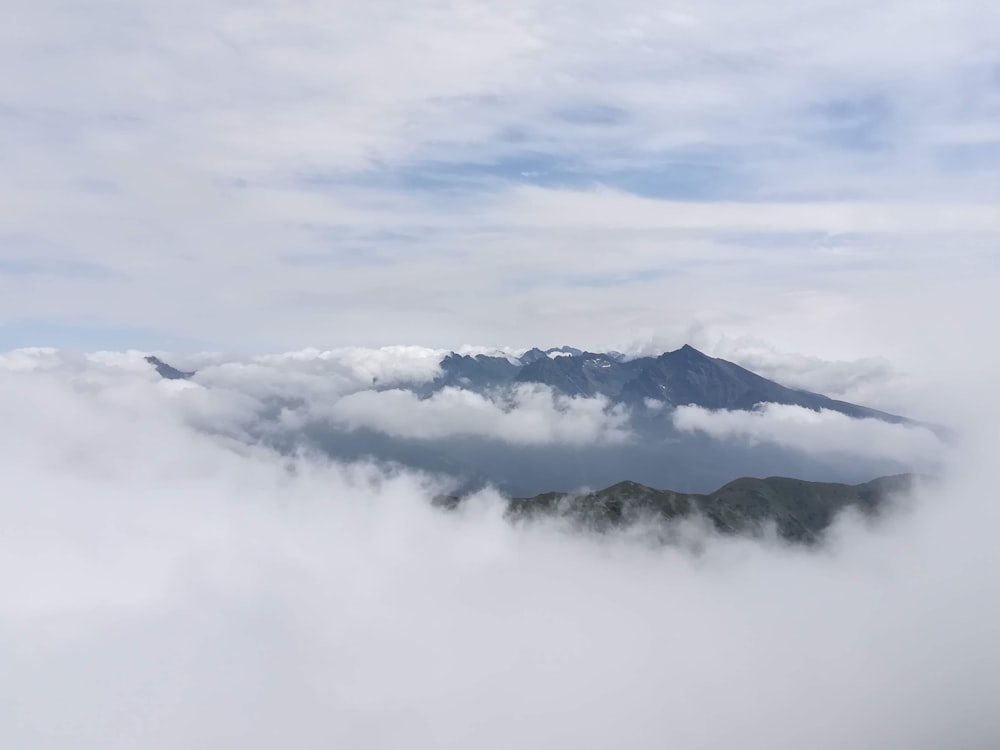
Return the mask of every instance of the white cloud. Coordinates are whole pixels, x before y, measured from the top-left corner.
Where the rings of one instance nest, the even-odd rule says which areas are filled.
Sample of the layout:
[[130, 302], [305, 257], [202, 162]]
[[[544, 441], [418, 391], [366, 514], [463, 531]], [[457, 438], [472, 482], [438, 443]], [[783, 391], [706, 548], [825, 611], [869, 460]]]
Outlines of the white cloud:
[[[483, 395], [448, 387], [424, 399], [397, 386], [426, 384], [441, 374], [440, 361], [446, 351], [415, 347], [387, 347], [379, 349], [308, 350], [229, 361], [222, 355], [189, 355], [170, 360], [196, 370], [192, 381], [162, 381], [140, 352], [76, 354], [47, 349], [22, 349], [0, 355], [0, 372], [46, 374], [53, 383], [63, 383], [107, 401], [148, 402], [181, 415], [191, 426], [253, 442], [261, 430], [269, 434], [292, 434], [311, 422], [324, 422], [347, 430], [366, 428], [394, 437], [434, 440], [468, 435], [522, 445], [583, 445], [620, 443], [629, 439], [628, 409], [602, 398], [577, 398], [558, 395], [546, 386], [525, 384]], [[508, 351], [466, 345], [459, 352], [513, 355]], [[281, 410], [279, 416], [264, 416], [276, 402]]]
[[688, 324], [670, 332], [664, 330], [660, 334], [626, 344], [622, 351], [629, 357], [656, 356], [688, 344], [711, 356], [735, 363], [757, 374], [786, 386], [818, 393], [842, 400], [888, 411], [904, 411], [918, 401], [910, 392], [912, 375], [904, 375], [884, 356], [847, 360], [828, 359], [780, 350], [758, 337], [751, 336], [733, 337], [722, 334], [719, 327]]
[[251, 394], [258, 398], [272, 397], [327, 402], [358, 390], [427, 383], [441, 374], [440, 361], [447, 351], [411, 346], [396, 346], [379, 348], [344, 348], [329, 350], [312, 349], [246, 358], [182, 356], [170, 359], [196, 369], [195, 381], [214, 388], [230, 388]]
[[[504, 357], [513, 363], [523, 351], [504, 347], [464, 345], [449, 349], [397, 345], [381, 347], [345, 347], [326, 350], [311, 348], [289, 352], [242, 357], [222, 354], [172, 353], [164, 355], [170, 362], [197, 371], [197, 382], [273, 392], [283, 390], [290, 394], [304, 395], [317, 386], [333, 393], [376, 387], [411, 386], [429, 383], [443, 374], [440, 361], [453, 351], [459, 355], [474, 356], [480, 355]], [[297, 378], [292, 387], [283, 389], [277, 384], [284, 378]]]
[[831, 361], [818, 357], [777, 351], [763, 342], [750, 340], [723, 340], [715, 343], [713, 355], [733, 361], [758, 374], [793, 388], [799, 388], [845, 400], [882, 408], [886, 401], [899, 394], [899, 390], [906, 387], [905, 379], [885, 357], [872, 357], [849, 361]]
[[666, 402], [651, 398], [646, 398], [642, 401], [647, 411], [657, 413], [662, 411], [667, 406]]
[[310, 416], [320, 416], [352, 429], [367, 428], [397, 437], [424, 439], [436, 439], [458, 436], [472, 436], [498, 439], [517, 444], [542, 445], [555, 443], [574, 444], [613, 443], [628, 440], [628, 411], [622, 406], [612, 406], [604, 397], [586, 398], [560, 396], [544, 385], [520, 384], [506, 392], [499, 391], [489, 396], [455, 388], [446, 388], [423, 400], [405, 390], [363, 391], [346, 396], [327, 408], [312, 410]]
[[64, 748], [68, 736], [79, 750], [192, 747], [210, 736], [218, 748], [329, 747], [499, 748], [512, 746], [762, 748], [980, 748], [998, 745], [994, 698], [1000, 689], [1000, 663], [993, 643], [1000, 621], [996, 576], [997, 505], [991, 498], [995, 435], [984, 427], [943, 488], [924, 490], [912, 504], [872, 529], [845, 519], [823, 555], [706, 536], [697, 557], [681, 549], [653, 549], [626, 539], [577, 537], [551, 528], [508, 527], [487, 495], [457, 515], [432, 509], [426, 499], [438, 489], [418, 477], [273, 455], [260, 449], [240, 449], [190, 428], [180, 412], [162, 408], [157, 382], [142, 394], [132, 393], [135, 377], [110, 379], [100, 391], [48, 372], [1, 372], [0, 381], [1, 446], [6, 468], [0, 502], [0, 665], [0, 745], [33, 750]]
[[889, 203], [791, 202], [745, 203], [674, 201], [641, 197], [618, 190], [600, 189], [577, 191], [523, 187], [512, 193], [501, 215], [508, 221], [528, 226], [557, 227], [567, 229], [617, 229], [704, 230], [779, 233], [808, 232], [835, 233], [849, 232], [870, 233], [981, 232], [996, 233], [1000, 228], [1000, 221], [992, 205], [984, 202], [953, 205], [946, 203], [921, 203], [897, 205]]
[[929, 429], [921, 426], [888, 423], [877, 419], [857, 419], [829, 410], [814, 410], [792, 405], [765, 403], [750, 411], [711, 410], [692, 405], [678, 407], [672, 414], [672, 421], [679, 430], [690, 432], [701, 431], [715, 438], [770, 443], [814, 455], [852, 455], [893, 460], [906, 464], [940, 465], [950, 449]]
[[[127, 309], [130, 346], [164, 338], [186, 338], [192, 346], [256, 351], [305, 346], [492, 340], [516, 346], [573, 342], [591, 348], [631, 331], [702, 316], [738, 324], [769, 338], [789, 324], [806, 333], [830, 319], [844, 327], [848, 309], [860, 304], [869, 318], [887, 315], [848, 270], [861, 261], [883, 268], [871, 283], [882, 290], [899, 267], [915, 267], [910, 284], [956, 278], [991, 256], [998, 230], [994, 210], [982, 201], [997, 188], [997, 167], [989, 155], [1000, 98], [994, 83], [996, 4], [978, 0], [937, 5], [843, 1], [806, 4], [705, 2], [666, 10], [647, 0], [579, 4], [570, 15], [553, 3], [428, 0], [372, 8], [295, 2], [98, 3], [83, 14], [74, 3], [15, 0], [15, 20], [3, 31], [0, 64], [19, 73], [0, 84], [0, 142], [19, 145], [2, 152], [0, 258], [19, 272], [0, 272], [0, 319], [30, 341], [48, 337], [38, 321], [120, 329]], [[856, 258], [837, 254], [806, 239], [790, 251], [788, 234], [865, 234]], [[817, 355], [853, 359], [879, 353], [875, 343], [845, 338]], [[647, 279], [624, 287], [595, 288], [580, 268], [602, 280]], [[884, 45], [885, 28], [906, 28], [905, 39]], [[770, 237], [733, 240], [732, 231], [756, 230]], [[605, 311], [598, 322], [581, 315], [593, 305]]]
[[[0, 518], [0, 745], [27, 750], [212, 747], [524, 747], [985, 748], [1000, 746], [994, 705], [1000, 686], [995, 483], [997, 212], [982, 201], [996, 192], [1000, 4], [981, 0], [929, 3], [834, 0], [689, 4], [456, 0], [372, 3], [221, 0], [123, 3], [13, 0], [1, 31], [0, 114], [0, 335], [44, 344], [60, 324], [81, 349], [107, 334], [146, 348], [163, 339], [244, 352], [319, 347], [296, 355], [189, 357], [194, 383], [162, 383], [136, 352], [87, 354], [28, 349], [0, 355]], [[445, 347], [464, 340], [613, 349], [626, 333], [642, 338], [697, 333], [713, 350], [810, 388], [825, 386], [968, 429], [948, 482], [874, 530], [845, 520], [823, 555], [707, 538], [702, 556], [503, 525], [488, 497], [458, 516], [428, 509], [428, 479], [268, 453], [246, 433], [270, 400], [301, 399], [292, 419], [347, 403], [344, 418], [408, 434], [458, 429], [524, 442], [618, 439], [617, 416], [599, 404], [524, 392], [505, 405], [446, 393], [424, 402], [360, 390], [433, 378], [436, 350], [351, 350], [344, 347], [409, 342]], [[680, 412], [692, 427], [730, 438], [899, 458], [940, 456], [927, 432], [768, 407], [757, 415]]]

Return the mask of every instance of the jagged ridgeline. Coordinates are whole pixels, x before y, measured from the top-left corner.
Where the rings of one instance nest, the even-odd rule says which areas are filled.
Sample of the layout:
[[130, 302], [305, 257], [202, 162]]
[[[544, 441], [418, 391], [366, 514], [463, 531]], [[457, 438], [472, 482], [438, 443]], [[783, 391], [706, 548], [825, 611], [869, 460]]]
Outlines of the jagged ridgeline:
[[[752, 534], [772, 524], [780, 536], [791, 542], [814, 543], [820, 539], [838, 513], [850, 508], [870, 517], [876, 516], [893, 496], [909, 491], [917, 479], [913, 474], [883, 477], [857, 485], [815, 482], [783, 477], [740, 478], [708, 494], [685, 493], [651, 488], [631, 481], [624, 481], [599, 491], [582, 493], [545, 493], [532, 497], [506, 499], [506, 518], [515, 523], [529, 523], [549, 519], [561, 519], [578, 528], [601, 533], [642, 523], [653, 526], [701, 516], [720, 532], [728, 534]], [[454, 510], [466, 500], [457, 495], [436, 498], [438, 506]]]
[[155, 356], [150, 355], [145, 357], [145, 361], [153, 367], [162, 378], [169, 380], [175, 380], [188, 379], [194, 376], [195, 372], [182, 371], [172, 366]]
[[603, 396], [615, 403], [642, 405], [649, 399], [671, 406], [694, 405], [709, 409], [748, 410], [761, 403], [772, 403], [835, 411], [856, 418], [873, 418], [894, 423], [908, 422], [904, 417], [833, 399], [817, 393], [787, 387], [765, 378], [729, 361], [709, 356], [686, 344], [679, 349], [653, 357], [626, 358], [618, 352], [594, 353], [567, 347], [545, 350], [531, 349], [518, 358], [496, 356], [448, 354], [441, 362], [442, 374], [423, 390], [430, 391], [453, 387], [479, 391], [517, 383], [537, 383], [549, 386], [563, 395], [588, 397]]
[[[604, 434], [589, 440], [553, 439], [542, 442], [521, 440], [482, 430], [431, 430], [427, 436], [396, 431], [376, 419], [351, 423], [321, 418], [305, 419], [293, 433], [271, 424], [258, 437], [281, 451], [293, 452], [304, 446], [341, 461], [371, 460], [456, 478], [459, 495], [491, 485], [509, 496], [528, 497], [550, 491], [570, 492], [582, 487], [604, 487], [626, 479], [651, 487], [671, 487], [682, 493], [708, 493], [740, 476], [782, 476], [852, 485], [875, 477], [913, 472], [934, 473], [938, 467], [929, 461], [916, 462], [902, 453], [842, 454], [835, 451], [803, 450], [787, 443], [726, 437], [674, 424], [676, 411], [689, 405], [709, 410], [747, 411], [765, 403], [836, 412], [847, 417], [936, 430], [903, 417], [774, 382], [736, 364], [685, 346], [656, 356], [630, 358], [616, 352], [594, 353], [568, 347], [529, 350], [518, 356], [504, 353], [470, 355], [451, 352], [441, 357], [435, 378], [372, 380], [370, 391], [407, 391], [415, 400], [432, 402], [423, 412], [428, 420], [448, 418], [456, 390], [474, 393], [505, 411], [520, 410], [523, 394], [548, 389], [563, 402], [551, 405], [545, 415], [573, 407], [565, 397], [600, 400], [586, 423], [614, 424], [614, 440]], [[259, 419], [303, 406], [288, 390], [270, 397]], [[151, 355], [147, 360], [164, 379], [197, 377]]]
[[[519, 357], [448, 353], [440, 362], [441, 374], [431, 382], [411, 384], [411, 389], [426, 396], [447, 387], [483, 392], [500, 387], [526, 383], [543, 384], [563, 395], [585, 397], [603, 396], [612, 402], [639, 405], [654, 401], [670, 406], [694, 405], [709, 409], [748, 410], [763, 402], [799, 406], [815, 410], [826, 409], [857, 418], [873, 418], [894, 423], [910, 422], [906, 418], [799, 389], [790, 388], [765, 378], [729, 361], [708, 356], [686, 344], [679, 349], [653, 357], [627, 358], [618, 352], [594, 353], [568, 347], [529, 350]], [[155, 356], [147, 356], [146, 360], [165, 379], [187, 379], [196, 374], [179, 370]]]

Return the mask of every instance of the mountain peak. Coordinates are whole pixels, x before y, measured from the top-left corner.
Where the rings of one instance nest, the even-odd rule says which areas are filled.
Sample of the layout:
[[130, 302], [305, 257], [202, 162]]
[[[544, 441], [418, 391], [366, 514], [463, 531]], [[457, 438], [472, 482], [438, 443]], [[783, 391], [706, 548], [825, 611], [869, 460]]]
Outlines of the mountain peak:
[[188, 372], [182, 371], [168, 364], [154, 355], [145, 357], [145, 361], [156, 369], [157, 373], [164, 379], [173, 380], [188, 379], [194, 376], [195, 372]]
[[539, 359], [545, 358], [548, 354], [546, 352], [536, 347], [533, 347], [522, 354], [519, 359], [522, 364], [529, 364]]
[[685, 344], [677, 349], [669, 352], [665, 352], [661, 357], [675, 357], [698, 358], [707, 360], [712, 358], [689, 344]]
[[615, 353], [596, 353], [565, 346], [543, 350], [536, 348], [529, 350], [514, 364], [504, 360], [497, 363], [481, 357], [477, 363], [465, 362], [461, 368], [453, 354], [441, 363], [448, 376], [437, 381], [437, 385], [457, 384], [476, 390], [511, 382], [526, 382], [547, 385], [563, 395], [588, 397], [603, 396], [616, 403], [641, 403], [651, 399], [674, 406], [694, 405], [709, 409], [751, 410], [758, 404], [766, 402], [800, 406], [814, 410], [827, 409], [855, 417], [868, 417], [903, 423], [903, 418], [828, 398], [822, 395], [785, 387], [726, 360], [712, 357], [685, 343], [679, 348], [659, 355], [626, 359]]

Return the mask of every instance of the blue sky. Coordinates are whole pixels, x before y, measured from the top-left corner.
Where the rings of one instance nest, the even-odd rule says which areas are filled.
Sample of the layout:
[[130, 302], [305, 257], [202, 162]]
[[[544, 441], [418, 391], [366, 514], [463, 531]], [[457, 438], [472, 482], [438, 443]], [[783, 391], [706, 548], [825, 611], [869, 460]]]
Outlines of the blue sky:
[[707, 325], [727, 335], [762, 335], [789, 347], [809, 346], [817, 324], [831, 326], [830, 351], [861, 356], [876, 351], [890, 326], [869, 325], [876, 293], [901, 310], [921, 303], [915, 290], [932, 281], [950, 289], [992, 282], [1000, 210], [1000, 49], [993, 38], [1000, 11], [988, 0], [961, 0], [946, 4], [828, 0], [801, 2], [579, 3], [532, 0], [315, 5], [284, 0], [157, 3], [18, 3], [17, 20], [2, 31], [0, 63], [16, 72], [0, 85], [0, 349], [33, 343], [74, 348], [191, 346], [245, 350], [388, 343], [600, 346]]

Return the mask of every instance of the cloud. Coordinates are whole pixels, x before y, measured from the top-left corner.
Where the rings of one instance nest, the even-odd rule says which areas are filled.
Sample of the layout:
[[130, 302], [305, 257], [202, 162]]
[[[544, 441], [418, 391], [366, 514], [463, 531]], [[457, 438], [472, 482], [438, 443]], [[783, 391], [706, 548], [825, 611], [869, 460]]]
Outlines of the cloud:
[[823, 394], [834, 398], [891, 412], [903, 412], [920, 407], [920, 399], [914, 393], [913, 375], [901, 372], [884, 356], [847, 360], [829, 359], [780, 350], [766, 341], [751, 335], [737, 337], [723, 334], [721, 327], [690, 323], [670, 331], [664, 327], [656, 336], [630, 342], [621, 348], [628, 357], [655, 356], [689, 344], [711, 356], [727, 360], [785, 386]]
[[419, 385], [429, 383], [442, 374], [441, 360], [451, 352], [471, 356], [482, 355], [515, 358], [524, 351], [504, 347], [464, 345], [449, 349], [397, 345], [380, 347], [342, 347], [324, 350], [312, 348], [274, 354], [242, 356], [232, 354], [175, 352], [164, 354], [169, 360], [198, 371], [196, 380], [201, 383], [273, 392], [281, 389], [278, 382], [285, 378], [297, 378], [293, 389], [301, 396], [321, 384], [330, 392], [341, 393], [359, 389]]
[[[214, 392], [228, 392], [257, 401], [256, 408], [248, 411], [247, 420], [256, 429], [293, 433], [314, 422], [348, 430], [366, 429], [402, 439], [437, 440], [468, 435], [520, 445], [575, 445], [624, 442], [629, 436], [627, 410], [602, 398], [591, 399], [563, 397], [542, 386], [524, 385], [483, 395], [449, 387], [423, 398], [408, 389], [426, 384], [441, 374], [440, 361], [448, 352], [424, 347], [398, 347], [350, 348], [322, 351], [313, 349], [276, 355], [263, 355], [244, 361], [226, 362], [215, 357], [178, 359], [193, 367], [202, 362], [193, 382]], [[486, 347], [460, 346], [459, 353], [500, 355], [512, 353]], [[261, 416], [269, 404], [281, 405], [277, 422], [264, 422]]]
[[234, 389], [252, 394], [256, 397], [316, 401], [329, 401], [358, 390], [406, 385], [411, 386], [429, 382], [441, 374], [440, 363], [447, 351], [413, 346], [394, 346], [378, 348], [341, 348], [329, 350], [309, 349], [277, 354], [248, 357], [236, 357], [229, 355], [171, 355], [171, 360], [196, 369], [195, 382], [214, 388]]
[[848, 361], [827, 360], [817, 357], [778, 351], [762, 342], [750, 340], [735, 341], [722, 339], [715, 344], [715, 355], [738, 363], [752, 371], [793, 388], [799, 388], [858, 403], [864, 403], [879, 408], [906, 386], [905, 379], [885, 357], [871, 357]]
[[[852, 326], [851, 309], [876, 318], [887, 314], [850, 269], [872, 265], [871, 287], [884, 292], [900, 267], [913, 268], [907, 286], [960, 277], [993, 257], [998, 223], [982, 196], [997, 192], [997, 54], [988, 31], [999, 21], [994, 2], [967, 0], [937, 6], [843, 0], [802, 8], [753, 0], [737, 11], [719, 0], [667, 11], [645, 0], [581, 4], [573, 15], [540, 1], [389, 3], [387, 11], [269, 0], [249, 6], [231, 1], [99, 4], [84, 14], [71, 2], [22, 3], [0, 46], [0, 63], [20, 74], [0, 85], [0, 142], [19, 144], [3, 153], [0, 265], [56, 270], [101, 269], [101, 273], [0, 274], [0, 341], [50, 343], [72, 322], [80, 348], [115, 345], [149, 348], [151, 342], [185, 341], [193, 348], [251, 351], [415, 342], [441, 347], [460, 340], [493, 340], [513, 347], [574, 342], [592, 349], [632, 331], [699, 315], [772, 339], [794, 326], [800, 340], [777, 342], [789, 351], [814, 351], [800, 344], [820, 324], [829, 329]], [[877, 355], [885, 340], [852, 336], [820, 347], [817, 357], [855, 359]], [[581, 267], [593, 278], [628, 280], [628, 290], [579, 285]], [[884, 45], [883, 28], [907, 28], [906, 43]], [[922, 302], [917, 298], [895, 308], [911, 314]], [[854, 235], [848, 256], [836, 237]], [[121, 310], [129, 310], [130, 330], [121, 331]]]
[[[18, 373], [44, 373], [57, 383], [68, 379], [72, 386], [108, 399], [150, 400], [183, 416], [191, 427], [229, 435], [252, 444], [262, 435], [281, 436], [295, 442], [306, 425], [319, 423], [350, 431], [364, 428], [396, 438], [426, 440], [473, 436], [518, 445], [589, 445], [622, 443], [630, 439], [629, 412], [624, 406], [610, 404], [606, 398], [578, 398], [559, 395], [546, 386], [522, 384], [485, 395], [448, 387], [423, 398], [404, 388], [425, 385], [441, 374], [440, 361], [446, 351], [417, 347], [387, 347], [308, 350], [229, 361], [225, 355], [209, 354], [179, 356], [170, 360], [197, 369], [192, 380], [163, 381], [140, 352], [74, 354], [52, 349], [20, 349], [0, 355], [0, 370]], [[465, 345], [459, 352], [502, 354], [500, 350]]]
[[[657, 401], [636, 412], [601, 398], [576, 398], [559, 395], [542, 385], [523, 384], [479, 394], [452, 388], [433, 390], [428, 382], [438, 374], [442, 351], [417, 347], [387, 347], [300, 351], [248, 357], [215, 353], [195, 354], [162, 353], [168, 362], [196, 374], [190, 381], [161, 381], [141, 351], [76, 353], [50, 349], [22, 349], [0, 355], [0, 370], [43, 376], [105, 401], [149, 402], [194, 429], [246, 446], [265, 444], [289, 456], [308, 450], [339, 460], [373, 460], [435, 474], [468, 489], [490, 484], [519, 495], [602, 487], [626, 479], [683, 491], [708, 492], [741, 475], [785, 475], [828, 481], [860, 482], [878, 475], [908, 471], [931, 472], [940, 464], [943, 448], [932, 437], [850, 422], [832, 431], [821, 425], [801, 426], [802, 437], [788, 438], [788, 425], [773, 434], [751, 420], [743, 436], [730, 424], [729, 439], [720, 440], [720, 420], [681, 433]], [[882, 440], [883, 447], [859, 454], [851, 449], [853, 437]], [[512, 355], [512, 351], [466, 346], [459, 351]], [[807, 437], [814, 448], [803, 450]]]
[[709, 410], [695, 405], [679, 406], [670, 417], [678, 429], [688, 432], [700, 431], [718, 439], [770, 443], [812, 455], [835, 454], [882, 458], [909, 464], [937, 465], [941, 463], [949, 449], [930, 429], [920, 426], [889, 423], [874, 419], [857, 419], [829, 410], [814, 410], [792, 405], [765, 403], [751, 411]]
[[706, 535], [699, 552], [646, 546], [631, 538], [578, 536], [552, 527], [509, 527], [488, 492], [458, 515], [435, 510], [427, 500], [440, 488], [420, 475], [278, 455], [193, 429], [170, 395], [197, 390], [120, 374], [120, 369], [91, 366], [88, 378], [42, 368], [0, 371], [0, 446], [7, 466], [0, 501], [0, 666], [0, 744], [31, 750], [113, 747], [188, 748], [211, 736], [217, 748], [330, 747], [496, 748], [522, 746], [730, 748], [984, 748], [999, 742], [993, 698], [1000, 689], [1000, 663], [992, 642], [1000, 622], [995, 574], [997, 505], [990, 499], [995, 436], [982, 422], [943, 486], [925, 488], [876, 527], [845, 517], [820, 554]]
[[[1, 41], [0, 131], [0, 264], [19, 273], [0, 275], [0, 340], [92, 348], [170, 346], [236, 351], [175, 361], [200, 370], [191, 383], [162, 383], [136, 352], [85, 354], [38, 348], [0, 354], [0, 445], [5, 465], [0, 513], [0, 745], [28, 750], [196, 747], [503, 747], [986, 748], [1000, 746], [994, 702], [1000, 688], [995, 482], [997, 213], [982, 200], [998, 190], [997, 2], [706, 2], [667, 9], [648, 0], [619, 3], [471, 2], [306, 3], [296, 0], [98, 3], [14, 1]], [[924, 489], [875, 527], [845, 517], [819, 554], [706, 536], [701, 554], [503, 524], [488, 492], [457, 516], [433, 510], [426, 500], [443, 488], [424, 475], [268, 449], [262, 431], [347, 401], [357, 420], [400, 432], [484, 424], [510, 439], [614, 435], [615, 417], [592, 403], [562, 403], [538, 393], [487, 403], [365, 393], [374, 379], [390, 390], [434, 377], [434, 350], [349, 350], [344, 347], [416, 342], [440, 348], [465, 340], [614, 349], [625, 331], [641, 339], [697, 331], [726, 355], [727, 340], [770, 342], [744, 360], [807, 383], [836, 385], [966, 429], [942, 486]], [[726, 463], [653, 445], [525, 443], [521, 450], [568, 482], [570, 464], [623, 473], [635, 451], [716, 471], [763, 465], [759, 444], [840, 450], [856, 465], [869, 455], [939, 457], [921, 432], [769, 409], [750, 415], [681, 413], [734, 447]], [[405, 425], [389, 407], [399, 406], [427, 422]], [[269, 359], [250, 352], [318, 347]]]
[[410, 391], [399, 390], [358, 392], [345, 397], [329, 407], [312, 413], [351, 429], [368, 428], [396, 437], [422, 439], [438, 439], [457, 436], [487, 437], [525, 445], [615, 443], [626, 441], [630, 435], [627, 409], [623, 406], [613, 406], [604, 398], [582, 398], [561, 396], [544, 386], [520, 384], [507, 392], [490, 397], [456, 388], [446, 388], [423, 400]]
[[[408, 389], [429, 383], [442, 373], [440, 362], [448, 351], [418, 347], [398, 347], [350, 348], [322, 351], [313, 349], [276, 355], [262, 355], [243, 362], [224, 362], [209, 358], [195, 376], [195, 382], [213, 389], [229, 389], [265, 402], [277, 400], [283, 404], [279, 424], [267, 427], [293, 432], [310, 423], [323, 422], [347, 430], [367, 429], [403, 439], [436, 440], [467, 435], [522, 445], [621, 443], [629, 437], [628, 412], [624, 407], [614, 407], [606, 400], [563, 397], [542, 386], [523, 385], [485, 395], [448, 387], [424, 399]], [[515, 356], [510, 350], [462, 345], [458, 353]], [[198, 357], [186, 361], [198, 363]]]

